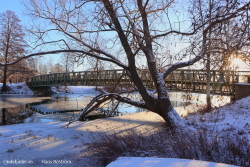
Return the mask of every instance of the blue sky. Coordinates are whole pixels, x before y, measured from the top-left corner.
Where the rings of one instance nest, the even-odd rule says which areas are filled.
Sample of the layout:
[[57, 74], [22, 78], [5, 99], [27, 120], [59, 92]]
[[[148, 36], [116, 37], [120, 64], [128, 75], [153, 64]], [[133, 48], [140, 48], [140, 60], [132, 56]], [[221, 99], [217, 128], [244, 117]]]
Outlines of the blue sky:
[[24, 6], [21, 5], [20, 0], [0, 0], [1, 4], [0, 2], [0, 13], [2, 13], [6, 11], [6, 10], [10, 10], [14, 11], [19, 18], [20, 20], [24, 21], [23, 19], [25, 18], [23, 14], [22, 16], [23, 9], [24, 11]]
[[[0, 0], [0, 13], [2, 13], [8, 10], [14, 11], [17, 16], [18, 16], [21, 21], [21, 25], [25, 25], [23, 24], [28, 23], [29, 19], [27, 15], [26, 17], [23, 13], [24, 10], [25, 12], [25, 7], [19, 2], [21, 1], [25, 1], [23, 2], [27, 1], [28, 3], [28, 0]], [[44, 57], [46, 58], [44, 59], [49, 59], [51, 56], [54, 60], [54, 63], [57, 63], [59, 55], [58, 56], [54, 55], [49, 55]]]

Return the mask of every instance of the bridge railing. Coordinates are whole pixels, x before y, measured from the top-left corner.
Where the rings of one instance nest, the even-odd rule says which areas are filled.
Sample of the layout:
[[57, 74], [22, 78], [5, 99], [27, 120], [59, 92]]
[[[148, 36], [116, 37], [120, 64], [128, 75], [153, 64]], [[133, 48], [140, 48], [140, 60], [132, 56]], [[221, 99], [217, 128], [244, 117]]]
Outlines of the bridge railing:
[[104, 85], [111, 84], [111, 85], [118, 81], [119, 77], [125, 72], [122, 70], [106, 70], [104, 71], [83, 71], [77, 72], [61, 73], [57, 73], [42, 75], [31, 77], [30, 78], [29, 82], [31, 87], [40, 86], [66, 85]]
[[[132, 84], [129, 77], [125, 75], [125, 70], [104, 70], [102, 71], [82, 71], [78, 72], [58, 73], [36, 76], [30, 78], [29, 86], [33, 87], [50, 86], [65, 85], [63, 86], [72, 85], [107, 86], [111, 86], [117, 83], [121, 76], [124, 75], [120, 81], [121, 84], [130, 83]], [[203, 70], [188, 70], [177, 70], [171, 73], [165, 80], [166, 86], [175, 85], [174, 87], [170, 87], [174, 90], [178, 89], [183, 90], [201, 92], [206, 92], [207, 80], [207, 72]], [[211, 70], [210, 74], [211, 76], [211, 93], [229, 94], [233, 94], [233, 84], [239, 82], [247, 82], [247, 78], [250, 74], [249, 71], [219, 71]], [[151, 77], [148, 71], [144, 70], [140, 70], [138, 73], [143, 82], [145, 86], [150, 87], [154, 87]]]

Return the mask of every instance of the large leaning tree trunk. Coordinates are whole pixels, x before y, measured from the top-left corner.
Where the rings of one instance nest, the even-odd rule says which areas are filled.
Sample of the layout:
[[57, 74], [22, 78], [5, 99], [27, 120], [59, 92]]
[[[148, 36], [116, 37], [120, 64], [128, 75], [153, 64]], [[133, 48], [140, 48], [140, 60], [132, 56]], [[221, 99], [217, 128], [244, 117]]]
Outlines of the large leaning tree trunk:
[[[32, 24], [38, 23], [37, 28], [30, 31], [41, 43], [36, 47], [42, 50], [38, 53], [29, 54], [25, 58], [39, 55], [65, 53], [74, 53], [78, 55], [89, 56], [114, 65], [118, 68], [122, 68], [130, 79], [132, 83], [132, 87], [141, 95], [143, 101], [136, 101], [122, 96], [118, 93], [108, 92], [103, 91], [101, 94], [92, 99], [90, 103], [84, 108], [78, 120], [93, 111], [93, 110], [109, 100], [115, 99], [119, 102], [127, 103], [151, 111], [160, 115], [166, 122], [169, 127], [173, 127], [184, 122], [175, 110], [171, 104], [168, 91], [165, 80], [174, 70], [192, 65], [200, 60], [205, 58], [208, 50], [213, 50], [212, 46], [207, 47], [208, 41], [208, 33], [215, 27], [238, 17], [247, 23], [247, 13], [249, 9], [249, 1], [240, 0], [233, 0], [234, 3], [229, 5], [219, 0], [215, 1], [223, 8], [217, 15], [206, 17], [201, 21], [199, 12], [208, 12], [193, 10], [190, 8], [191, 4], [195, 4], [198, 0], [191, 0], [184, 3], [180, 0], [132, 0], [73, 0], [69, 1], [65, 0], [30, 0], [30, 4], [25, 4], [30, 15], [36, 19]], [[156, 90], [155, 94], [150, 93], [147, 89], [139, 75], [139, 69], [147, 70]], [[177, 53], [173, 58], [177, 61], [162, 65], [161, 70], [159, 70], [156, 60], [170, 59], [169, 49], [172, 54]], [[65, 37], [57, 40], [50, 40], [45, 36], [56, 33]], [[179, 55], [188, 55], [189, 59], [184, 61]], [[188, 46], [177, 45], [182, 42], [190, 43]], [[44, 25], [47, 21], [48, 25], [43, 28], [39, 25]], [[50, 45], [49, 50], [43, 50], [48, 45]], [[175, 51], [173, 43], [179, 48]], [[174, 26], [177, 21], [180, 26]], [[213, 13], [216, 13], [218, 9], [214, 9]], [[56, 47], [51, 50], [51, 46]]]

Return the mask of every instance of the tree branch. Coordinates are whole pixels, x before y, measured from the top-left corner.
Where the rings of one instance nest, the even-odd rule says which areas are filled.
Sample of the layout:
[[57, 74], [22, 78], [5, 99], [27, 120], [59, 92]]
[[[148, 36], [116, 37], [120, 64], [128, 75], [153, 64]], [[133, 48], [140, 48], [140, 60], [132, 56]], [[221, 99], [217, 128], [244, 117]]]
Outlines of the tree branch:
[[199, 55], [198, 54], [195, 58], [188, 60], [190, 61], [176, 63], [172, 65], [164, 71], [163, 76], [164, 79], [172, 72], [177, 69], [185, 67], [192, 65], [200, 60], [204, 57], [206, 52], [204, 51], [206, 50], [202, 50]]
[[80, 116], [76, 119], [69, 121], [69, 123], [63, 127], [67, 127], [72, 123], [81, 120], [82, 120], [82, 118], [88, 114], [93, 111], [97, 108], [102, 104], [107, 101], [113, 98], [114, 99], [119, 100], [117, 101], [121, 102], [135, 106], [141, 108], [147, 109], [147, 107], [145, 103], [139, 102], [134, 101], [126, 97], [123, 97], [118, 94], [114, 93], [108, 93], [104, 94], [100, 94], [98, 95], [94, 98], [91, 101], [82, 111], [79, 115]]
[[53, 50], [55, 51], [42, 52], [31, 54], [30, 54], [26, 56], [22, 57], [15, 61], [10, 63], [0, 63], [0, 66], [12, 65], [17, 63], [21, 61], [22, 60], [35, 56], [42, 55], [53, 54], [64, 53], [68, 52], [71, 53], [73, 52], [78, 53], [82, 53], [95, 58], [106, 61], [111, 62], [126, 70], [129, 68], [126, 65], [122, 64], [118, 61], [112, 59], [99, 56], [89, 52], [87, 52], [83, 50]]

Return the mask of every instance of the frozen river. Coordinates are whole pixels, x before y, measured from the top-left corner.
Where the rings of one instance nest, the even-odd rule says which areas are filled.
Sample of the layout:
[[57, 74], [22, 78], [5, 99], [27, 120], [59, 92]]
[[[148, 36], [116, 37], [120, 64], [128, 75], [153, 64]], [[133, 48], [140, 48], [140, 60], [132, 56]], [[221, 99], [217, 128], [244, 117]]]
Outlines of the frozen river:
[[[0, 95], [0, 109], [7, 108], [10, 112], [14, 107], [22, 108], [22, 107], [31, 109], [37, 112], [33, 112], [33, 115], [24, 120], [24, 122], [44, 122], [65, 121], [69, 121], [72, 117], [76, 117], [79, 115], [79, 111], [84, 108], [97, 93], [82, 93], [78, 94], [54, 94], [50, 96], [44, 97], [40, 97], [33, 95]], [[189, 103], [201, 104], [205, 104], [205, 94], [187, 94], [183, 92], [170, 92], [169, 94], [172, 104], [176, 108], [181, 107], [191, 104]], [[121, 103], [118, 108], [118, 111], [117, 115], [123, 115], [129, 113], [134, 113], [144, 111], [144, 109], [139, 108], [129, 105]], [[132, 94], [128, 97], [139, 101], [140, 97], [139, 94]], [[103, 108], [110, 109], [116, 105], [115, 103], [111, 104], [106, 104]], [[214, 101], [218, 101], [221, 97], [220, 98], [216, 97]], [[40, 103], [45, 100], [50, 102]], [[224, 98], [227, 102], [229, 98]]]

